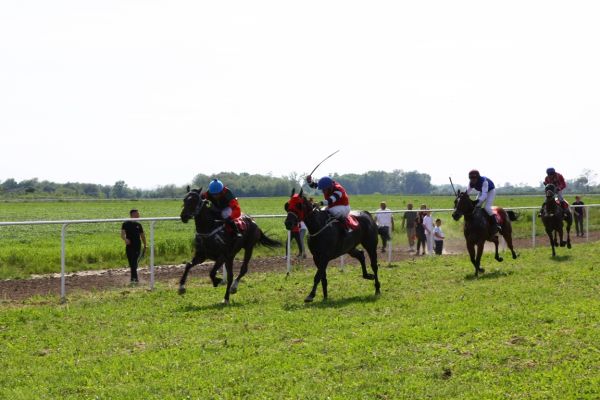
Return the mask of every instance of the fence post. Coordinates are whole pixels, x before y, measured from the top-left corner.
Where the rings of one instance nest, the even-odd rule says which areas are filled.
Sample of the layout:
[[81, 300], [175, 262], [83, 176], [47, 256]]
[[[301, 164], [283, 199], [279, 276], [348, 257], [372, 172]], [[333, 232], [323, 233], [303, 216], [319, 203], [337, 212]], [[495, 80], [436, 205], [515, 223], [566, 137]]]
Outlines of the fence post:
[[287, 230], [287, 237], [286, 250], [287, 248], [286, 255], [286, 259], [287, 275], [289, 275], [291, 271], [291, 230]]
[[532, 212], [532, 247], [535, 248], [536, 246], [536, 212], [535, 208]]
[[155, 257], [154, 248], [154, 233], [155, 225], [156, 221], [151, 221], [150, 226], [150, 288], [148, 289], [152, 290], [154, 289], [155, 277], [155, 262], [154, 255]]
[[66, 224], [62, 224], [61, 231], [61, 303], [65, 303], [66, 301], [65, 275], [66, 265], [66, 256], [65, 243], [66, 229], [68, 224], [64, 223]]
[[586, 242], [589, 242], [589, 212], [591, 208], [588, 206], [585, 213], [586, 215]]

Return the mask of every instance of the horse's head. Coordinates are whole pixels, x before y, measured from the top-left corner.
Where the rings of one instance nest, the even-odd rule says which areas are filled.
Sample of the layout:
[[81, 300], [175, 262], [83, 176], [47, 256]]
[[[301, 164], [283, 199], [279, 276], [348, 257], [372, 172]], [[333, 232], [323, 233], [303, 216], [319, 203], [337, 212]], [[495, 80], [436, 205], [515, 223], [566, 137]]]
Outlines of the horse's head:
[[454, 212], [452, 213], [452, 217], [455, 221], [459, 220], [461, 216], [471, 214], [474, 210], [475, 207], [473, 202], [470, 198], [467, 192], [460, 192], [460, 189], [454, 202]]
[[183, 205], [180, 217], [183, 223], [187, 223], [191, 219], [197, 216], [199, 213], [203, 203], [204, 202], [201, 197], [201, 193], [202, 189], [190, 189], [189, 185], [187, 188], [188, 193], [183, 200]]
[[303, 190], [301, 189], [299, 193], [295, 195], [295, 189], [293, 189], [291, 195], [290, 200], [284, 204], [284, 208], [287, 213], [287, 216], [284, 223], [287, 230], [291, 230], [293, 226], [297, 225], [299, 222], [304, 220], [307, 215], [311, 212], [313, 207], [311, 202], [307, 198], [303, 196]]
[[546, 198], [553, 198], [555, 197], [556, 189], [555, 185], [553, 184], [549, 184], [545, 186], [545, 192]]

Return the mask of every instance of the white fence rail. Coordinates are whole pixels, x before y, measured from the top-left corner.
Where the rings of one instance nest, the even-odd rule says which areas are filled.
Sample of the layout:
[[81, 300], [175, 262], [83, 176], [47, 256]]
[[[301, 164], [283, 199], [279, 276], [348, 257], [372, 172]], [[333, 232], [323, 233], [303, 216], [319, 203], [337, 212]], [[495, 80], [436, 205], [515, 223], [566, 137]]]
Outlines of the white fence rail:
[[[154, 287], [155, 280], [154, 249], [154, 235], [156, 222], [163, 221], [179, 221], [180, 217], [156, 217], [154, 218], [143, 218], [133, 219], [129, 218], [119, 219], [99, 219], [77, 220], [34, 221], [0, 222], [0, 226], [39, 225], [61, 225], [61, 281], [60, 285], [61, 297], [61, 303], [66, 300], [65, 276], [66, 264], [66, 251], [65, 240], [68, 226], [76, 224], [88, 224], [133, 221], [150, 223], [150, 278], [149, 287], [151, 291]], [[532, 246], [535, 247], [536, 243], [536, 216], [541, 207], [506, 207], [505, 210], [532, 210]], [[572, 208], [581, 207], [586, 208], [585, 217], [585, 231], [586, 241], [589, 240], [589, 209], [593, 207], [600, 207], [600, 203], [591, 205], [577, 206], [571, 206]], [[290, 273], [291, 269], [291, 238], [288, 230], [287, 241], [287, 272]], [[286, 214], [272, 214], [270, 215], [255, 215], [251, 217], [255, 219], [266, 218], [285, 218]], [[384, 211], [394, 214], [402, 214], [407, 211], [411, 211], [418, 212], [422, 210], [388, 210]], [[392, 242], [390, 238], [388, 242], [388, 263], [391, 262], [392, 250]], [[440, 212], [452, 212], [454, 209], [428, 209], [431, 213]], [[341, 257], [340, 266], [343, 270], [344, 262], [343, 257]], [[381, 212], [381, 210], [376, 210], [371, 213]]]

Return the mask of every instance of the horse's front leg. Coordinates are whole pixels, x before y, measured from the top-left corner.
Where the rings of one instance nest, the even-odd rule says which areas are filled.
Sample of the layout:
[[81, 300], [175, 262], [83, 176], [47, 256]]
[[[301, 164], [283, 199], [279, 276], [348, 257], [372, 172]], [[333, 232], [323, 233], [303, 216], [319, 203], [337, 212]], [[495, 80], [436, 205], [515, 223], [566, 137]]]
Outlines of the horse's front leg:
[[317, 265], [317, 270], [314, 277], [313, 282], [313, 286], [311, 291], [307, 297], [305, 298], [304, 302], [312, 302], [316, 296], [316, 292], [318, 285], [321, 280], [322, 272], [325, 269], [326, 265], [325, 263], [325, 267], [321, 267], [320, 265]]
[[558, 233], [560, 241], [560, 247], [566, 247], [564, 246], [568, 243], [567, 242], [563, 240], [564, 236], [564, 232], [563, 227], [561, 222], [561, 225], [559, 229], [558, 228]]
[[553, 236], [553, 231], [550, 229], [546, 229], [546, 232], [549, 238], [551, 246], [552, 252], [552, 257], [554, 257], [556, 256], [555, 249], [555, 242]]
[[227, 282], [225, 296], [223, 302], [224, 306], [229, 304], [230, 291], [233, 280], [233, 256], [227, 259], [225, 263], [226, 272], [227, 276]]
[[481, 263], [481, 258], [482, 258], [485, 241], [481, 241], [477, 243], [476, 267], [476, 276], [479, 272], [484, 273], [485, 271], [484, 269], [480, 267]]
[[475, 245], [476, 244], [468, 241], [467, 242], [467, 248], [469, 255], [470, 259], [472, 263], [475, 268], [475, 272], [477, 276], [478, 270], [478, 265], [476, 261]]
[[209, 271], [209, 276], [213, 285], [213, 287], [217, 287], [218, 286], [222, 283], [223, 279], [221, 278], [217, 278], [216, 276], [218, 269], [222, 266], [224, 262], [224, 258], [220, 258], [215, 261], [215, 262], [210, 272]]
[[201, 256], [195, 255], [191, 262], [187, 263], [186, 264], [184, 272], [180, 280], [179, 286], [178, 293], [182, 295], [186, 292], [185, 285], [189, 272], [193, 266], [194, 266], [201, 263], [206, 260], [206, 258]]

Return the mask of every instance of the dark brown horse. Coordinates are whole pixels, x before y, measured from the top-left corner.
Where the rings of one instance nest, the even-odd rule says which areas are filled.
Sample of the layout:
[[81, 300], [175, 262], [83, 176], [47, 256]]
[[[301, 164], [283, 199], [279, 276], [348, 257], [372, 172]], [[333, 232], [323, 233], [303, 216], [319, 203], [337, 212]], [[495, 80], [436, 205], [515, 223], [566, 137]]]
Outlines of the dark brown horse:
[[[317, 286], [321, 282], [323, 293], [323, 299], [327, 300], [327, 280], [326, 269], [329, 261], [347, 253], [361, 263], [363, 279], [375, 280], [375, 293], [380, 295], [380, 283], [378, 277], [377, 252], [378, 234], [376, 225], [370, 213], [366, 211], [353, 213], [360, 225], [353, 232], [346, 232], [346, 228], [336, 219], [331, 217], [327, 210], [322, 210], [302, 195], [302, 189], [298, 195], [293, 189], [290, 200], [285, 203], [285, 209], [288, 213], [285, 223], [286, 229], [290, 230], [294, 226], [300, 221], [304, 221], [308, 230], [308, 245], [313, 257], [314, 262], [317, 268], [312, 289], [309, 295], [305, 298], [305, 302], [312, 302], [316, 294]], [[356, 249], [358, 245], [362, 245], [369, 255], [373, 274], [367, 273], [364, 251]]]
[[[571, 248], [570, 231], [573, 220], [572, 214], [568, 208], [563, 209], [555, 197], [555, 187], [552, 183], [545, 187], [546, 199], [541, 208], [540, 215], [551, 244], [552, 252], [552, 257], [556, 257], [555, 247], [563, 247], [566, 245], [569, 249]], [[567, 240], [563, 241], [563, 221], [566, 221], [566, 232]]]
[[[454, 204], [454, 211], [452, 215], [453, 219], [457, 222], [463, 215], [465, 220], [464, 229], [464, 234], [468, 251], [472, 263], [475, 268], [475, 276], [486, 271], [481, 266], [481, 259], [485, 242], [488, 241], [495, 243], [495, 258], [498, 262], [502, 262], [503, 258], [499, 256], [498, 249], [498, 236], [492, 231], [486, 211], [481, 208], [475, 206], [475, 201], [471, 200], [467, 193], [459, 191]], [[514, 212], [497, 207], [496, 210], [501, 219], [500, 228], [506, 243], [512, 254], [513, 259], [517, 259], [517, 255], [513, 249], [511, 220], [515, 221], [517, 217]]]
[[[185, 283], [189, 272], [192, 267], [209, 259], [216, 261], [209, 275], [214, 286], [217, 287], [222, 280], [216, 277], [217, 270], [224, 264], [227, 276], [227, 285], [223, 303], [228, 305], [230, 293], [236, 293], [240, 280], [247, 272], [249, 263], [255, 246], [261, 244], [270, 247], [280, 247], [281, 243], [267, 237], [250, 217], [242, 215], [245, 227], [242, 232], [242, 237], [238, 238], [234, 232], [228, 232], [222, 219], [220, 210], [217, 210], [210, 200], [201, 197], [201, 189], [189, 190], [183, 201], [183, 208], [180, 216], [183, 223], [187, 223], [190, 219], [194, 218], [196, 229], [195, 245], [196, 249], [192, 261], [186, 264], [185, 270], [180, 281], [179, 294], [185, 294]], [[233, 265], [234, 257], [242, 249], [244, 249], [244, 259], [238, 276], [233, 280]]]

